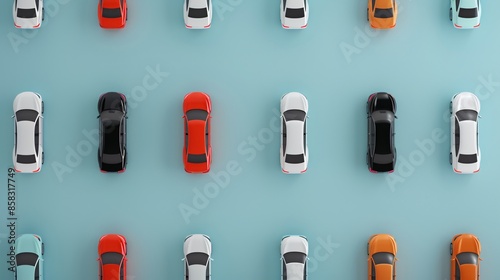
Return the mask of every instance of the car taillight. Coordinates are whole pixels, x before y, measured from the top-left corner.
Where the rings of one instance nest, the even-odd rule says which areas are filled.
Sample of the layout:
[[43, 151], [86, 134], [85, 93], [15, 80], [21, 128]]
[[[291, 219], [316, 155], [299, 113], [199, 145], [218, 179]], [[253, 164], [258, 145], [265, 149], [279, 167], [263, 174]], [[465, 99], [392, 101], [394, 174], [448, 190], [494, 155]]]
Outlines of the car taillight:
[[306, 28], [307, 27], [307, 23], [306, 25], [301, 26], [301, 28]]
[[300, 172], [301, 173], [305, 173], [307, 171], [307, 167], [306, 169]]
[[35, 170], [34, 169], [33, 173], [36, 173], [40, 171], [40, 168], [39, 168]]
[[103, 173], [107, 173], [108, 172], [104, 170], [100, 170], [102, 174]]
[[369, 168], [369, 170], [370, 172], [375, 174], [379, 172], [376, 171], [371, 168]]
[[16, 28], [20, 28], [22, 27], [16, 24], [14, 24]]
[[283, 169], [282, 168], [282, 172], [288, 174], [289, 172]]
[[32, 27], [35, 28], [39, 28], [40, 27], [40, 23], [38, 24]]
[[455, 168], [454, 167], [454, 171], [457, 173], [462, 173], [462, 172], [458, 170]]
[[33, 236], [38, 239], [40, 242], [41, 240], [41, 238], [39, 236], [35, 235]]
[[204, 26], [204, 28], [210, 28], [211, 24], [207, 24], [209, 25]]
[[477, 173], [481, 170], [479, 168], [478, 170], [476, 170], [472, 173]]
[[288, 29], [290, 27], [286, 25], [282, 25], [284, 29], [285, 28]]
[[394, 170], [392, 170], [388, 172], [390, 174], [394, 172]]
[[120, 173], [120, 174], [125, 172], [126, 169], [125, 168], [121, 170], [116, 173]]
[[461, 28], [463, 27], [456, 24], [453, 25], [457, 28]]
[[192, 26], [186, 24], [186, 26], [185, 24], [186, 28], [192, 28]]
[[480, 25], [480, 23], [476, 25], [475, 24], [474, 28], [478, 28]]

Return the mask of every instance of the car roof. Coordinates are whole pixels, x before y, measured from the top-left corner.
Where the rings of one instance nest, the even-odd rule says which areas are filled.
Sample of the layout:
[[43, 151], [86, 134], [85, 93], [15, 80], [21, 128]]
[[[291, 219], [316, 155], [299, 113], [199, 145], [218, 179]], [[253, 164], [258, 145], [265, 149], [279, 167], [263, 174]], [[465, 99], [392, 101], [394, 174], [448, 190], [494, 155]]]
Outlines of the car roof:
[[478, 0], [460, 0], [459, 6], [461, 7], [459, 8], [477, 8], [478, 6]]
[[305, 152], [304, 149], [303, 137], [304, 133], [304, 122], [300, 121], [287, 121], [286, 124], [287, 135], [286, 152], [288, 154], [302, 154]]
[[189, 121], [188, 124], [189, 137], [188, 140], [188, 154], [206, 154], [205, 132], [206, 122], [204, 121], [195, 120], [193, 121]]
[[286, 7], [289, 8], [305, 8], [305, 1], [303, 0], [287, 0], [286, 3]]
[[207, 8], [208, 4], [208, 0], [190, 0], [187, 2], [189, 2], [188, 4], [190, 8]]
[[35, 146], [34, 131], [35, 123], [28, 121], [17, 122], [17, 137], [16, 150], [17, 154], [24, 155], [31, 155], [35, 154]]
[[102, 4], [103, 8], [118, 8], [122, 5], [120, 5], [120, 0], [102, 0]]
[[31, 9], [36, 7], [35, 2], [35, 0], [17, 0], [17, 8], [26, 9]]
[[460, 127], [460, 154], [475, 154], [478, 152], [477, 149], [477, 123], [473, 121], [463, 121], [459, 123]]
[[393, 6], [393, 0], [375, 0], [375, 7], [378, 8], [392, 8]]

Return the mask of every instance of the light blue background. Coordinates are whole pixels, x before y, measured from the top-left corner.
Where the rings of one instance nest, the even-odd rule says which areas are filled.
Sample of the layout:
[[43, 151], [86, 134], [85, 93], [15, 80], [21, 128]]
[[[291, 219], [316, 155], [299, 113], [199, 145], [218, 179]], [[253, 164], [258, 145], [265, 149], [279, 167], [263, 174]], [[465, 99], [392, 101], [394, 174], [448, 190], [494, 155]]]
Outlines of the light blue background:
[[[125, 30], [109, 31], [98, 28], [96, 12], [97, 1], [53, 0], [46, 2], [46, 20], [39, 31], [25, 32], [13, 28], [10, 1], [0, 1], [0, 55], [1, 67], [0, 124], [2, 136], [0, 171], [3, 179], [0, 223], [5, 224], [7, 168], [11, 166], [12, 136], [12, 102], [16, 94], [29, 89], [41, 93], [45, 101], [45, 164], [40, 174], [17, 174], [18, 233], [38, 233], [46, 240], [46, 280], [97, 279], [97, 241], [102, 234], [114, 232], [126, 235], [129, 246], [129, 279], [182, 279], [182, 243], [186, 235], [200, 232], [211, 236], [214, 249], [213, 280], [280, 279], [279, 242], [284, 234], [305, 234], [310, 240], [311, 279], [366, 279], [366, 242], [371, 234], [384, 232], [394, 235], [399, 245], [397, 276], [406, 280], [449, 279], [449, 242], [455, 233], [470, 232], [479, 236], [483, 246], [481, 279], [494, 279], [499, 274], [500, 226], [498, 222], [499, 136], [498, 131], [500, 79], [498, 33], [500, 2], [484, 0], [482, 27], [475, 31], [455, 30], [448, 19], [449, 1], [401, 1], [398, 26], [393, 30], [374, 33], [366, 27], [366, 1], [338, 1], [312, 0], [309, 27], [301, 31], [283, 30], [279, 23], [279, 0], [214, 0], [214, 19], [210, 31], [186, 30], [183, 25], [181, 0], [129, 0], [129, 20]], [[212, 175], [220, 174], [231, 160], [238, 163], [241, 171], [187, 222], [180, 213], [180, 204], [193, 206], [194, 195], [215, 181], [211, 175], [188, 175], [182, 169], [182, 98], [187, 92], [200, 90], [211, 94], [213, 105], [213, 156]], [[90, 143], [82, 132], [97, 128], [97, 97], [105, 91], [121, 91], [129, 97], [129, 165], [125, 174], [100, 174], [96, 158], [96, 146], [71, 167], [65, 160], [69, 153]], [[448, 163], [449, 125], [446, 114], [451, 96], [460, 91], [475, 91], [483, 101], [480, 140], [483, 153], [481, 173], [471, 176], [456, 176]], [[279, 133], [268, 135], [282, 94], [296, 90], [308, 96], [310, 106], [309, 133], [310, 166], [306, 175], [286, 176], [279, 171]], [[398, 101], [397, 141], [399, 165], [393, 176], [369, 174], [365, 164], [366, 142], [365, 103], [369, 93], [388, 90]], [[150, 67], [170, 74], [144, 94], [138, 94]], [[416, 143], [430, 138], [435, 129], [446, 133], [445, 143], [434, 143], [436, 150], [424, 155]], [[7, 271], [7, 239], [2, 225], [0, 279], [13, 279], [13, 274]], [[253, 159], [248, 153], [250, 136], [273, 138]], [[53, 166], [59, 162], [72, 170], [58, 178]], [[357, 50], [350, 57], [340, 50], [348, 45]], [[23, 38], [16, 51], [10, 39]], [[387, 183], [399, 177], [403, 182]], [[324, 242], [335, 243], [325, 249]]]

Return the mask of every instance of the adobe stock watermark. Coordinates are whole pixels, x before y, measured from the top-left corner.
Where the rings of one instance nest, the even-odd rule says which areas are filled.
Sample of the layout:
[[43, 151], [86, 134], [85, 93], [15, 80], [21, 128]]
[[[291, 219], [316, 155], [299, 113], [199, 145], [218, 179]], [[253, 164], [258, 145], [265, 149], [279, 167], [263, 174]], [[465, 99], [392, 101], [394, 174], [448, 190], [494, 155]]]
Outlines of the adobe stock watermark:
[[[450, 141], [450, 131], [439, 128], [434, 128], [431, 133], [427, 138], [421, 140], [417, 139], [414, 141], [416, 148], [410, 152], [407, 156], [398, 156], [396, 168], [394, 173], [386, 175], [386, 182], [392, 192], [396, 192], [396, 186], [403, 183], [411, 176], [415, 173], [416, 169], [424, 164], [428, 158], [434, 155], [439, 148], [445, 143], [449, 145]], [[500, 76], [496, 81], [492, 74], [485, 76], [479, 76], [478, 79], [479, 83], [475, 87], [474, 92], [481, 102], [488, 100], [500, 87]], [[448, 107], [442, 114], [442, 120], [449, 125], [450, 122], [450, 111]]]
[[[20, 47], [27, 44], [38, 35], [40, 29], [22, 29], [17, 32], [11, 31], [6, 35], [15, 53], [20, 53]], [[45, 13], [43, 21], [40, 28], [44, 28], [50, 22], [50, 18], [56, 17], [60, 12], [62, 7], [66, 5], [73, 0], [45, 0], [44, 3], [44, 9]]]
[[[343, 41], [339, 44], [339, 48], [348, 64], [352, 63], [354, 55], [358, 55], [371, 44], [373, 39], [379, 36], [383, 31], [379, 29], [375, 29], [370, 26], [370, 22], [363, 26], [365, 27], [354, 26], [354, 36], [351, 44]], [[398, 0], [398, 14], [401, 14], [405, 9], [406, 5], [402, 5]], [[410, 2], [413, 0], [406, 0], [405, 4]]]
[[340, 243], [334, 242], [330, 235], [325, 238], [317, 238], [316, 241], [319, 245], [313, 249], [309, 251], [309, 272], [315, 272], [319, 268], [320, 264], [326, 261], [335, 253], [337, 249], [341, 247]]
[[249, 163], [255, 160], [260, 152], [264, 151], [269, 144], [281, 133], [280, 119], [281, 115], [279, 110], [275, 108], [271, 111], [273, 115], [269, 120], [266, 127], [259, 130], [256, 134], [248, 136], [247, 138], [238, 144], [237, 149], [238, 155], [244, 158], [239, 160], [231, 160], [227, 162], [224, 170], [216, 171], [212, 171], [207, 174], [211, 177], [211, 181], [200, 187], [193, 188], [193, 197], [189, 203], [180, 203], [178, 209], [186, 224], [190, 223], [193, 216], [197, 216], [210, 205], [211, 201], [218, 197], [221, 191], [230, 186], [231, 178], [243, 173], [242, 160]]
[[234, 10], [244, 2], [244, 0], [218, 0], [213, 3], [214, 8], [217, 16], [221, 21], [225, 21], [225, 14], [233, 12]]
[[[81, 133], [83, 139], [74, 145], [68, 145], [65, 147], [66, 153], [64, 159], [51, 162], [51, 167], [57, 177], [59, 182], [62, 183], [65, 175], [73, 172], [82, 162], [85, 158], [92, 154], [96, 154], [94, 148], [99, 146], [99, 130], [97, 127], [90, 129], [83, 129]], [[149, 95], [161, 85], [170, 75], [168, 72], [165, 72], [160, 69], [160, 65], [156, 65], [155, 67], [149, 66], [145, 67], [145, 74], [140, 84], [132, 88], [127, 96], [127, 105], [129, 109], [134, 109], [138, 107], [140, 103], [147, 99]]]

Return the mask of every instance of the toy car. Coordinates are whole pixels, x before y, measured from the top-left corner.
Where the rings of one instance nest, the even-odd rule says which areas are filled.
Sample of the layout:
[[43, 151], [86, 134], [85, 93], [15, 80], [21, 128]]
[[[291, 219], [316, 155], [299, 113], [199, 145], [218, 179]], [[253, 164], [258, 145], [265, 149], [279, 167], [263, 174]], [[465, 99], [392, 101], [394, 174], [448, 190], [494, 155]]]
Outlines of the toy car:
[[15, 279], [18, 280], [43, 280], [43, 264], [44, 244], [42, 239], [39, 235], [31, 234], [23, 234], [16, 239], [15, 244], [15, 260], [16, 258]]
[[39, 172], [42, 166], [44, 158], [43, 145], [43, 118], [44, 104], [40, 94], [33, 92], [22, 92], [15, 97], [13, 105], [15, 127], [15, 134], [13, 154], [13, 161], [15, 172], [32, 173]]
[[395, 134], [395, 115], [397, 108], [396, 102], [393, 96], [384, 92], [379, 92], [369, 96], [367, 104], [368, 124], [368, 150], [366, 160], [368, 165], [369, 171], [373, 173], [384, 172], [393, 172], [396, 164], [396, 152], [394, 136]]
[[368, 0], [367, 19], [369, 22], [371, 27], [377, 29], [390, 29], [396, 26], [398, 11], [396, 0]]
[[186, 28], [193, 29], [205, 29], [210, 28], [212, 19], [212, 0], [185, 0], [184, 7], [184, 19]]
[[98, 102], [100, 142], [99, 141], [98, 155], [98, 159], [101, 172], [116, 172], [121, 173], [126, 170], [127, 158], [126, 138], [127, 132], [127, 103], [125, 95], [115, 92], [109, 92], [101, 95]]
[[372, 236], [369, 240], [367, 247], [368, 261], [368, 280], [396, 280], [396, 262], [397, 246], [394, 238], [387, 234], [378, 234]]
[[451, 279], [470, 280], [479, 280], [479, 275], [481, 246], [477, 237], [471, 234], [459, 234], [454, 236], [450, 245], [451, 265]]
[[198, 92], [193, 92], [188, 94], [184, 98], [183, 107], [184, 131], [185, 133], [184, 138], [183, 159], [185, 171], [189, 173], [205, 173], [209, 172], [212, 158], [211, 137], [211, 102], [210, 98], [206, 93]]
[[212, 246], [210, 238], [208, 236], [200, 234], [193, 234], [186, 237], [183, 248], [184, 254], [184, 262], [185, 280], [211, 280], [211, 260]]
[[282, 97], [280, 106], [281, 112], [281, 131], [282, 137], [281, 137], [280, 160], [282, 171], [287, 174], [298, 174], [306, 172], [308, 167], [308, 159], [307, 132], [306, 125], [308, 110], [308, 102], [305, 96], [297, 92], [291, 92]]
[[304, 29], [308, 26], [309, 10], [308, 0], [281, 0], [280, 16], [282, 25], [283, 28], [288, 29]]
[[110, 29], [117, 29], [124, 28], [126, 24], [128, 13], [127, 3], [126, 0], [99, 0], [98, 7], [98, 17], [101, 28]]
[[36, 29], [40, 27], [42, 22], [44, 19], [44, 15], [43, 0], [14, 0], [13, 8], [13, 12], [14, 24], [16, 28], [27, 29]]
[[481, 13], [481, 7], [480, 0], [451, 0], [451, 5], [449, 15], [450, 19], [453, 23], [454, 27], [460, 29], [471, 29], [480, 27]]
[[285, 236], [281, 242], [281, 279], [284, 280], [290, 279], [297, 280], [307, 280], [308, 256], [308, 249], [309, 245], [306, 237], [302, 236]]
[[466, 174], [477, 173], [480, 169], [481, 156], [478, 139], [478, 120], [480, 109], [480, 101], [473, 93], [463, 92], [453, 96], [450, 106], [451, 119], [450, 121], [451, 127], [451, 140], [450, 163], [452, 166], [455, 173]]
[[126, 239], [123, 235], [115, 234], [108, 234], [101, 237], [98, 244], [98, 255], [99, 277], [100, 280], [126, 280], [127, 276], [127, 243]]

